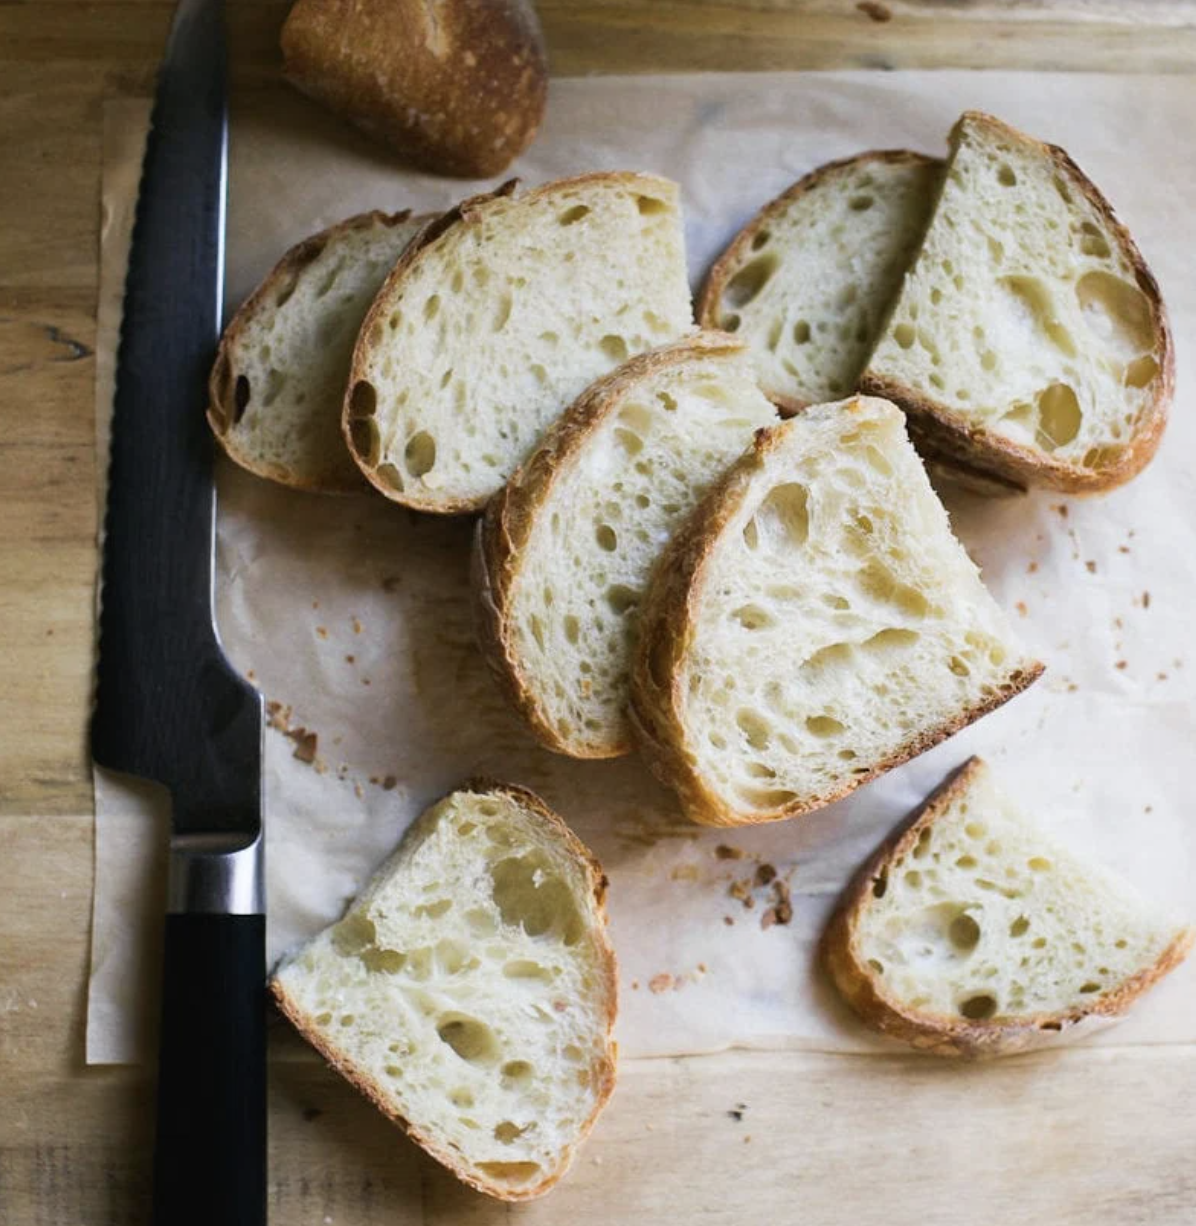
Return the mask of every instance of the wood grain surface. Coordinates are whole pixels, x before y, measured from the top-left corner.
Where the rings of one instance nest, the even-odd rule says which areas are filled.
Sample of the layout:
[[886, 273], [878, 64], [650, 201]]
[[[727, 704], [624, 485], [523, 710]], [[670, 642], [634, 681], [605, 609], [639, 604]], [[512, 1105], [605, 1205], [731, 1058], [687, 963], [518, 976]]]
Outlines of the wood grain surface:
[[[92, 867], [91, 793], [84, 729], [90, 694], [96, 520], [93, 398], [103, 100], [148, 92], [171, 10], [162, 0], [0, 2], [0, 501], [0, 1171], [0, 1219], [5, 1225], [145, 1222], [152, 1096], [148, 1076], [133, 1069], [84, 1069], [82, 1043]], [[509, 1214], [537, 1222], [738, 1223], [748, 1218], [826, 1224], [1092, 1223], [1190, 1226], [1195, 1219], [1196, 1049], [1164, 1047], [1075, 1052], [1015, 1061], [997, 1069], [955, 1069], [916, 1059], [753, 1053], [628, 1064], [613, 1104], [573, 1174], [552, 1198]], [[1184, 0], [1033, 2], [765, 0], [541, 0], [555, 73], [827, 68], [986, 67], [1168, 72], [1196, 67], [1196, 1]], [[272, 1035], [271, 1216], [278, 1223], [488, 1223], [507, 1216], [426, 1161], [280, 1027]], [[277, 77], [276, 37], [286, 4], [229, 1], [235, 80], [240, 86]]]

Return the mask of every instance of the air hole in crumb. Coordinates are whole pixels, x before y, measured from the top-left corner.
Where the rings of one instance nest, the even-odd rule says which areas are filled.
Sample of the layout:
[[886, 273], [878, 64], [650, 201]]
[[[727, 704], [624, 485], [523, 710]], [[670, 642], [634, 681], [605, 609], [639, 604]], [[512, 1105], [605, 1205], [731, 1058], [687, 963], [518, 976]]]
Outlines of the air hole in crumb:
[[570, 615], [566, 615], [563, 620], [563, 627], [566, 640], [571, 644], [577, 644], [579, 637], [579, 622], [576, 616]]
[[750, 245], [752, 251], [758, 251], [767, 244], [771, 237], [771, 233], [766, 229], [761, 229], [753, 237]]
[[740, 623], [745, 629], [754, 630], [766, 627], [775, 623], [772, 615], [765, 609], [757, 605], [748, 604], [737, 609], [731, 613], [731, 617]]
[[349, 401], [349, 414], [351, 418], [365, 418], [372, 417], [376, 411], [377, 405], [377, 391], [369, 381], [360, 380], [352, 388]]
[[1028, 930], [1030, 926], [1030, 921], [1028, 917], [1021, 915], [1014, 919], [1010, 926], [1009, 933], [1011, 937], [1019, 937], [1025, 934]]
[[1029, 868], [1034, 871], [1048, 871], [1052, 866], [1051, 861], [1043, 857], [1032, 857], [1027, 862]]
[[1101, 984], [1094, 981], [1088, 981], [1079, 988], [1080, 994], [1089, 994], [1101, 991]]
[[600, 548], [608, 552], [614, 552], [618, 546], [618, 539], [615, 531], [609, 524], [601, 524], [596, 528], [595, 538]]
[[426, 322], [429, 322], [435, 318], [439, 311], [440, 305], [440, 299], [438, 294], [433, 294], [425, 301], [423, 314]]
[[806, 729], [813, 735], [822, 738], [840, 735], [846, 731], [845, 725], [838, 720], [828, 715], [823, 714], [808, 717], [805, 722]]
[[968, 998], [961, 1002], [959, 1009], [961, 1015], [970, 1020], [986, 1020], [995, 1015], [997, 1008], [997, 1001], [993, 996], [986, 994], [980, 994]]
[[808, 321], [803, 319], [797, 321], [794, 326], [793, 333], [793, 338], [796, 344], [801, 345], [808, 343], [811, 337], [811, 329]]
[[606, 334], [599, 343], [599, 348], [608, 359], [620, 364], [628, 358], [628, 347], [624, 338], [616, 334]]
[[521, 1060], [507, 1062], [502, 1065], [500, 1071], [505, 1083], [509, 1083], [509, 1087], [521, 1085], [530, 1082], [534, 1072], [533, 1067], [529, 1062]]
[[979, 924], [971, 915], [965, 912], [958, 915], [951, 922], [948, 929], [948, 938], [953, 947], [961, 951], [969, 951], [975, 948], [980, 939], [981, 931]]
[[640, 214], [646, 216], [659, 214], [668, 211], [669, 206], [666, 202], [651, 196], [641, 195], [636, 197], [637, 208]]
[[434, 467], [436, 460], [436, 444], [434, 438], [427, 431], [421, 431], [409, 438], [404, 451], [404, 459], [408, 470], [414, 477], [422, 477]]
[[537, 1162], [508, 1162], [484, 1161], [477, 1164], [478, 1169], [498, 1182], [512, 1184], [522, 1184], [528, 1182], [539, 1174], [541, 1169]]
[[250, 380], [244, 375], [239, 375], [235, 381], [234, 390], [234, 409], [233, 424], [239, 423], [250, 400], [251, 392]]
[[522, 927], [529, 936], [540, 936], [552, 931], [559, 932], [562, 942], [569, 947], [576, 944], [584, 932], [584, 923], [568, 886], [553, 870], [551, 863], [541, 852], [531, 851], [519, 857], [506, 857], [490, 868], [494, 900], [506, 925]]
[[770, 742], [770, 728], [768, 722], [758, 713], [747, 708], [741, 708], [736, 714], [736, 724], [747, 739], [748, 744], [755, 750], [765, 750]]
[[619, 615], [624, 615], [636, 607], [639, 601], [639, 593], [628, 586], [616, 584], [611, 586], [606, 593], [607, 601], [614, 612]]
[[774, 253], [767, 253], [756, 258], [738, 270], [728, 283], [723, 295], [723, 303], [733, 310], [741, 308], [751, 302], [760, 294], [779, 266], [779, 259]]
[[874, 197], [867, 195], [857, 195], [849, 198], [848, 207], [853, 211], [859, 212], [866, 211], [872, 208], [874, 203]]
[[1017, 183], [1017, 178], [1015, 172], [1008, 164], [1002, 164], [999, 168], [997, 174], [998, 183], [1007, 187], [1015, 186]]
[[887, 889], [887, 874], [882, 873], [873, 879], [872, 892], [874, 897], [879, 898], [884, 897]]
[[916, 332], [914, 326], [909, 323], [900, 323], [895, 328], [893, 333], [894, 339], [899, 346], [904, 349], [908, 349], [912, 347], [916, 338]]
[[590, 213], [590, 209], [587, 205], [578, 204], [568, 209], [558, 216], [558, 222], [561, 226], [566, 227], [574, 224]]

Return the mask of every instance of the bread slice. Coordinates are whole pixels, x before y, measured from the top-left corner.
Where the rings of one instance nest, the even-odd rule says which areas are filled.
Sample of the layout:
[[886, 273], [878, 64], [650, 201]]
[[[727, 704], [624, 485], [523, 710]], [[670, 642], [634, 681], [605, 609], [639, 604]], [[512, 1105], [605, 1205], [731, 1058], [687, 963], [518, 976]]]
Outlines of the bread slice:
[[460, 512], [480, 509], [538, 442], [545, 428], [594, 380], [635, 354], [678, 337], [693, 327], [677, 186], [668, 180], [629, 173], [600, 173], [554, 182], [517, 197], [512, 182], [490, 195], [471, 198], [426, 230], [397, 264], [364, 323], [353, 360], [352, 383], [345, 409], [345, 430], [365, 476], [388, 497], [422, 511]]
[[776, 421], [776, 411], [756, 386], [744, 345], [725, 334], [706, 332], [643, 354], [593, 384], [549, 430], [541, 445], [490, 504], [476, 540], [475, 577], [483, 648], [502, 685], [539, 739], [551, 749], [580, 758], [610, 757], [631, 751], [632, 743], [627, 715], [628, 679], [639, 605], [662, 547], [713, 481], [742, 453], [756, 429]]
[[1153, 983], [1184, 960], [1196, 934], [1160, 915], [1125, 882], [1104, 867], [1083, 860], [1047, 836], [997, 785], [985, 763], [973, 757], [927, 800], [871, 860], [845, 894], [824, 935], [823, 958], [839, 990], [870, 1027], [938, 1055], [973, 1057], [1009, 1054], [1056, 1042], [1068, 1032], [1083, 1033], [1099, 1020], [1121, 1016]]
[[234, 316], [224, 333], [210, 378], [208, 420], [222, 447], [233, 460], [253, 473], [295, 488], [328, 493], [356, 492], [368, 488], [348, 453], [341, 431], [341, 413], [355, 338], [371, 302], [405, 247], [429, 218], [375, 211], [350, 218], [307, 239], [290, 249]]
[[741, 231], [710, 270], [698, 303], [698, 323], [736, 333], [750, 345], [761, 385], [772, 400], [787, 411], [854, 393], [858, 378], [927, 223], [943, 170], [942, 161], [905, 150], [870, 151], [815, 169], [766, 206]]
[[905, 432], [901, 412], [883, 400], [858, 398], [809, 408], [795, 419], [758, 433], [754, 446], [700, 504], [659, 563], [646, 605], [632, 683], [632, 718], [649, 763], [678, 793], [691, 819], [727, 827], [790, 817], [821, 807], [937, 743], [1021, 691], [1037, 677], [1043, 666], [1025, 654], [951, 529]]
[[282, 962], [270, 983], [281, 1010], [328, 1061], [425, 1149], [469, 1185], [504, 1200], [525, 1200], [545, 1193], [560, 1178], [612, 1091], [616, 1071], [610, 1034], [616, 1014], [616, 970], [602, 906], [607, 883], [599, 865], [558, 816], [533, 794], [518, 787], [480, 782], [467, 785], [433, 805], [411, 826], [398, 849], [340, 920]]
[[912, 430], [945, 453], [1021, 484], [1079, 492], [1106, 489], [1130, 479], [1148, 462], [1158, 445], [1171, 400], [1174, 376], [1173, 347], [1157, 282], [1104, 197], [1062, 149], [1033, 140], [989, 115], [969, 112], [954, 126], [947, 175], [926, 235], [861, 380], [861, 391], [892, 398], [910, 413]]

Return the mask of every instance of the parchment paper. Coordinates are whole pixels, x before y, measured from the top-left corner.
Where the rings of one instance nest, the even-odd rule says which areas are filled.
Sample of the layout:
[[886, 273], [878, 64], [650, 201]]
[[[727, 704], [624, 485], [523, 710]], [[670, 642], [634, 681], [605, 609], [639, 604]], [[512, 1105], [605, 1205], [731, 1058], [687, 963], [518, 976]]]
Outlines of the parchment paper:
[[[545, 132], [516, 169], [530, 183], [592, 168], [652, 169], [681, 181], [694, 283], [711, 257], [754, 210], [816, 164], [866, 148], [904, 146], [938, 153], [958, 112], [978, 106], [1068, 148], [1113, 199], [1164, 286], [1178, 345], [1178, 403], [1157, 461], [1124, 491], [1084, 502], [1044, 494], [996, 502], [949, 496], [956, 531], [983, 567], [987, 583], [1050, 671], [1031, 691], [952, 740], [831, 808], [798, 821], [734, 833], [693, 828], [635, 759], [580, 765], [538, 750], [505, 708], [473, 645], [466, 581], [470, 523], [416, 516], [372, 496], [330, 499], [284, 491], [223, 464], [219, 472], [218, 618], [227, 652], [275, 704], [278, 725], [317, 732], [316, 762], [295, 759], [296, 740], [270, 729], [266, 757], [270, 958], [335, 918], [425, 803], [473, 773], [497, 775], [536, 788], [596, 851], [611, 877], [612, 932], [621, 963], [621, 1055], [701, 1054], [733, 1045], [794, 1046], [850, 1052], [895, 1050], [864, 1032], [823, 982], [811, 957], [822, 921], [851, 872], [896, 821], [971, 752], [986, 756], [1010, 788], [1066, 841], [1117, 867], [1165, 907], [1191, 912], [1196, 875], [1196, 825], [1191, 786], [1196, 727], [1189, 642], [1196, 599], [1196, 431], [1190, 339], [1196, 322], [1196, 161], [1189, 148], [1196, 84], [1192, 78], [942, 73], [603, 78], [554, 81]], [[405, 172], [297, 96], [283, 91], [242, 96], [234, 106], [228, 239], [228, 306], [231, 311], [292, 241], [362, 208], [444, 208], [472, 186]], [[156, 896], [165, 826], [160, 795], [103, 777], [97, 780], [97, 871], [87, 1047], [89, 1062], [131, 1061], [145, 1051], [145, 1004], [153, 1000]], [[108, 108], [100, 357], [111, 356], [145, 106], [119, 103]], [[1186, 965], [1146, 999], [1128, 1021], [1094, 1040], [1113, 1044], [1196, 1040], [1196, 965]], [[772, 864], [793, 891], [793, 922], [762, 927], [774, 889], [750, 884], [758, 864]], [[100, 442], [111, 396], [109, 361], [100, 362]]]

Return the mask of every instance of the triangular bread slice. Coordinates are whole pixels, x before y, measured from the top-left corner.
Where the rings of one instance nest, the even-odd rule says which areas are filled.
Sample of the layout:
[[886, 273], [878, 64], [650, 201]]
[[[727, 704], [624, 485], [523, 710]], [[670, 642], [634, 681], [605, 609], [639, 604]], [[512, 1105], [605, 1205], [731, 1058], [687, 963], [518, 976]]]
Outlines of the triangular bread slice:
[[699, 324], [732, 332], [750, 344], [761, 386], [773, 401], [788, 411], [854, 393], [859, 376], [924, 231], [942, 175], [943, 162], [908, 150], [871, 151], [818, 167], [757, 213], [711, 267], [697, 306]]
[[595, 383], [553, 425], [539, 447], [488, 507], [475, 548], [475, 578], [483, 648], [501, 683], [537, 737], [551, 749], [580, 758], [610, 757], [629, 752], [633, 744], [625, 706], [638, 609], [663, 546], [714, 480], [744, 451], [756, 429], [777, 421], [775, 409], [756, 386], [744, 345], [727, 335], [707, 332], [636, 357]]
[[1024, 689], [1043, 669], [1023, 650], [957, 539], [904, 430], [903, 414], [886, 400], [859, 398], [809, 408], [798, 417], [758, 433], [754, 445], [713, 489], [675, 536], [656, 570], [642, 619], [632, 682], [632, 718], [642, 750], [660, 778], [675, 787], [690, 818], [705, 824], [730, 826], [789, 818], [826, 805], [950, 735]]
[[1152, 984], [1184, 960], [1196, 933], [1157, 913], [1131, 886], [1105, 867], [1082, 859], [1047, 835], [1000, 789], [983, 761], [973, 757], [941, 786], [881, 848], [848, 888], [824, 935], [823, 958], [841, 993], [870, 1027], [937, 1055], [973, 1057], [1014, 1054], [1086, 1032], [1100, 1022], [1121, 1016]]
[[693, 327], [677, 185], [663, 178], [612, 171], [555, 181], [517, 197], [514, 180], [492, 194], [467, 200], [425, 231], [401, 259], [377, 298], [357, 341], [344, 425], [354, 456], [369, 480], [387, 497], [422, 511], [457, 512], [479, 510], [537, 444], [544, 430], [594, 380], [635, 354], [678, 337]]
[[1173, 391], [1174, 352], [1159, 288], [1128, 232], [1103, 196], [1063, 150], [1038, 142], [988, 115], [970, 111], [954, 127], [947, 173], [928, 230], [861, 380], [861, 391], [891, 398], [909, 412], [911, 435], [943, 453], [1021, 484], [1081, 492], [1110, 488], [1132, 478], [1155, 454]]
[[312, 236], [290, 249], [233, 317], [223, 335], [209, 383], [208, 420], [221, 446], [236, 463], [256, 474], [294, 488], [327, 493], [359, 492], [368, 488], [345, 446], [341, 428], [342, 409], [356, 335], [373, 299], [406, 246], [430, 218], [376, 211], [352, 217]]
[[453, 792], [427, 810], [343, 918], [283, 961], [270, 982], [280, 1008], [324, 1057], [426, 1150], [472, 1187], [505, 1200], [524, 1200], [545, 1193], [561, 1177], [614, 1087], [616, 1058], [610, 1034], [616, 1014], [616, 969], [602, 908], [607, 883], [600, 866], [560, 819], [534, 794], [514, 786], [478, 782]]

